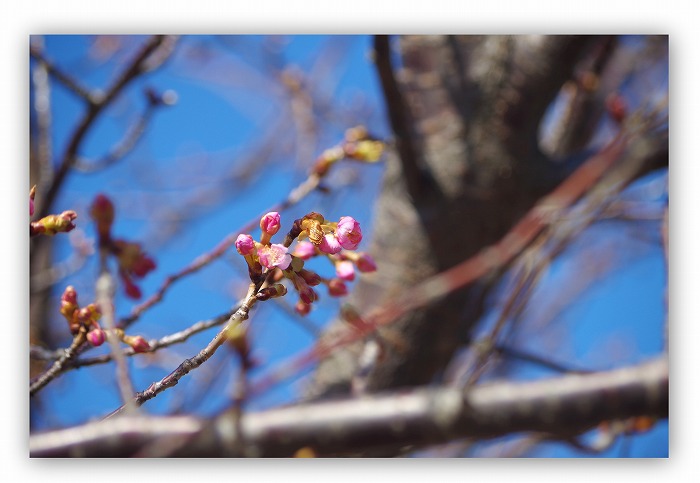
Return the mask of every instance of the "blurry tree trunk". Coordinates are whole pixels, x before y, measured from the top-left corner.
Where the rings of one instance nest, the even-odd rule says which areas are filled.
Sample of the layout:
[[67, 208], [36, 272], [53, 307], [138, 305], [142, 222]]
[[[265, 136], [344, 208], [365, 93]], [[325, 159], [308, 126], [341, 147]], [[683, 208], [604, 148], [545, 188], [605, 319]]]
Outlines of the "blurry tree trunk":
[[[396, 148], [388, 157], [382, 189], [374, 211], [374, 224], [371, 250], [379, 265], [370, 282], [360, 281], [350, 301], [362, 312], [477, 253], [480, 249], [499, 240], [538, 199], [562, 179], [560, 166], [550, 161], [538, 147], [538, 129], [547, 108], [572, 73], [576, 64], [596, 43], [610, 39], [575, 36], [409, 36], [400, 38], [401, 70], [390, 66], [388, 38], [379, 36], [375, 41], [375, 58], [387, 101], [387, 113], [394, 131]], [[367, 381], [369, 391], [428, 383], [443, 370], [460, 344], [464, 343], [481, 313], [485, 282], [453, 293], [430, 306], [401, 318], [389, 329], [398, 333], [406, 344], [385, 344], [386, 353], [372, 370]], [[338, 351], [320, 364], [310, 394], [315, 397], [348, 391], [362, 346], [358, 344]], [[343, 324], [340, 320], [331, 327], [329, 336], [339, 331]]]

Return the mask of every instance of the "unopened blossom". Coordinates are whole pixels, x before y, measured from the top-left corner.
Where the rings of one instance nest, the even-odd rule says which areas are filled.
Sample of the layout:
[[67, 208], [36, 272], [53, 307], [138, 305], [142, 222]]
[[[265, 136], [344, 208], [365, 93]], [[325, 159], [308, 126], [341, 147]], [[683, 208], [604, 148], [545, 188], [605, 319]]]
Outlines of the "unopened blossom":
[[310, 304], [316, 300], [317, 296], [315, 292], [309, 285], [304, 278], [296, 274], [294, 274], [293, 282], [295, 287], [299, 294], [300, 298], [303, 303]]
[[312, 242], [305, 241], [301, 241], [296, 245], [294, 249], [293, 256], [300, 258], [303, 260], [308, 260], [313, 257], [316, 253], [315, 247]]
[[377, 271], [377, 267], [375, 262], [371, 256], [367, 253], [363, 252], [358, 254], [359, 255], [356, 261], [357, 268], [359, 271], [365, 273]]
[[288, 249], [284, 245], [278, 244], [273, 244], [269, 246], [264, 246], [258, 249], [258, 256], [261, 265], [269, 269], [272, 269], [278, 267], [283, 270], [288, 268], [292, 260], [291, 254], [288, 253]]
[[142, 279], [147, 273], [157, 268], [155, 262], [144, 252], [139, 244], [122, 240], [114, 240], [114, 247], [119, 263], [121, 269], [127, 273], [135, 276]]
[[39, 234], [52, 235], [63, 232], [64, 233], [69, 232], [75, 228], [73, 221], [77, 218], [77, 214], [73, 210], [68, 210], [57, 215], [55, 214], [47, 216], [37, 221], [30, 223], [30, 236], [34, 236]]
[[336, 273], [337, 277], [343, 280], [348, 281], [353, 281], [355, 277], [355, 269], [353, 263], [349, 261], [345, 260], [346, 261], [340, 261], [335, 264]]
[[302, 269], [296, 274], [305, 280], [304, 281], [311, 286], [315, 286], [319, 285], [322, 281], [321, 277], [315, 272], [306, 269]]
[[261, 218], [260, 223], [260, 227], [263, 232], [272, 235], [276, 234], [280, 228], [280, 214], [277, 212], [269, 212]]
[[255, 243], [251, 235], [245, 234], [240, 234], [237, 238], [235, 245], [238, 253], [244, 256], [254, 254], [255, 248]]
[[109, 239], [111, 227], [115, 216], [115, 210], [112, 201], [106, 196], [102, 194], [98, 194], [93, 201], [90, 210], [90, 215], [96, 223], [97, 230], [100, 240], [104, 242]]
[[339, 253], [343, 248], [334, 234], [326, 234], [322, 239], [318, 247], [323, 253], [332, 254]]
[[95, 328], [87, 333], [87, 339], [90, 344], [95, 347], [99, 346], [103, 344], [105, 340], [105, 332], [100, 328]]
[[301, 299], [296, 304], [294, 308], [295, 310], [299, 315], [303, 316], [307, 315], [310, 311], [311, 310], [311, 306], [312, 305], [304, 303]]
[[349, 216], [343, 216], [338, 222], [335, 235], [340, 245], [344, 248], [350, 250], [356, 249], [362, 239], [362, 234], [359, 222], [358, 222], [353, 218]]
[[34, 202], [36, 190], [36, 186], [33, 186], [30, 191], [29, 197], [30, 199], [30, 215], [31, 217], [34, 213], [35, 209]]
[[74, 313], [78, 308], [77, 299], [77, 292], [73, 286], [68, 286], [64, 291], [61, 297], [60, 313], [66, 318], [69, 323], [73, 321], [73, 317]]
[[344, 281], [337, 278], [334, 278], [328, 282], [328, 291], [331, 296], [344, 296], [348, 294], [348, 290], [347, 286]]
[[271, 237], [279, 231], [280, 227], [280, 214], [277, 212], [269, 212], [262, 217], [260, 221], [260, 226], [262, 233], [260, 242], [264, 245], [269, 245]]
[[141, 336], [130, 336], [126, 335], [122, 338], [124, 342], [133, 348], [136, 353], [141, 353], [146, 352], [150, 350], [150, 346], [147, 340]]
[[136, 285], [134, 283], [131, 279], [128, 274], [121, 270], [120, 269], [119, 273], [124, 285], [125, 292], [127, 296], [133, 299], [140, 299], [142, 295], [140, 288]]

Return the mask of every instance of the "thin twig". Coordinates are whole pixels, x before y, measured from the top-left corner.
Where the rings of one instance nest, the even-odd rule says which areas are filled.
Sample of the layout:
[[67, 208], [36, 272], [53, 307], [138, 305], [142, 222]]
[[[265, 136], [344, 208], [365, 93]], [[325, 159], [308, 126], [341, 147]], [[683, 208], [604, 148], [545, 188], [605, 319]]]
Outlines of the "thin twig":
[[77, 159], [79, 150], [85, 137], [99, 115], [107, 106], [111, 104], [127, 85], [139, 76], [146, 72], [150, 66], [148, 64], [149, 59], [163, 45], [172, 48], [167, 36], [157, 35], [149, 39], [131, 62], [122, 72], [105, 94], [89, 104], [87, 111], [70, 138], [65, 152], [58, 168], [45, 195], [42, 199], [38, 219], [48, 215], [51, 207], [63, 184], [65, 178]]
[[90, 90], [80, 85], [78, 81], [67, 74], [54, 64], [47, 59], [36, 45], [30, 45], [30, 56], [37, 60], [39, 64], [43, 64], [50, 75], [60, 82], [72, 92], [88, 103], [94, 102], [94, 96], [90, 91]]
[[30, 384], [30, 396], [34, 395], [51, 381], [64, 370], [65, 364], [72, 360], [75, 356], [79, 347], [86, 341], [86, 332], [84, 327], [81, 327], [80, 331], [75, 335], [70, 347], [66, 349], [64, 353], [59, 359], [55, 361], [49, 369], [33, 380]]
[[128, 369], [126, 361], [119, 344], [119, 340], [115, 333], [114, 308], [113, 300], [114, 300], [115, 283], [111, 275], [106, 268], [104, 261], [105, 253], [101, 254], [103, 270], [98, 278], [96, 285], [96, 300], [102, 314], [102, 321], [106, 329], [106, 335], [112, 357], [116, 364], [116, 380], [127, 414], [133, 414], [138, 408], [131, 403], [131, 396], [134, 392], [133, 386], [129, 377]]

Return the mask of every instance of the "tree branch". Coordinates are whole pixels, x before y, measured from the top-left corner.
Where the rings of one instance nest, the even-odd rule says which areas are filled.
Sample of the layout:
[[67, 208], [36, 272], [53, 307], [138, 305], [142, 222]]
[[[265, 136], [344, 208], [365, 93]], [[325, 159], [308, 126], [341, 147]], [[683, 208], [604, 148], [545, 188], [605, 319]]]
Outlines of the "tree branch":
[[260, 457], [290, 457], [301, 447], [310, 447], [320, 456], [340, 455], [370, 448], [399, 445], [423, 445], [446, 442], [456, 438], [490, 438], [523, 431], [543, 432], [566, 439], [606, 421], [641, 416], [668, 418], [668, 361], [663, 357], [636, 366], [585, 375], [570, 375], [531, 382], [504, 382], [482, 385], [466, 391], [456, 388], [419, 389], [368, 397], [322, 402], [245, 414], [240, 421], [241, 434], [236, 435], [233, 415], [230, 411], [208, 421], [187, 417], [147, 418], [118, 418], [36, 435], [30, 437], [31, 457], [127, 457], [167, 441], [173, 448], [172, 457], [221, 457], [242, 456], [232, 450], [245, 441], [245, 455]]

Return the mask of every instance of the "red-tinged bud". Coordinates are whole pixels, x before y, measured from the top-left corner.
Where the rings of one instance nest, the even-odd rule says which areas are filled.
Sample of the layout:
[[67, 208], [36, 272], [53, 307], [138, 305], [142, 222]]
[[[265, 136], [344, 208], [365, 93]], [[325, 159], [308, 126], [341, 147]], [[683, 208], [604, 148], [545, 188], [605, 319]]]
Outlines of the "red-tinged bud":
[[372, 257], [368, 254], [364, 252], [359, 253], [356, 262], [357, 269], [361, 272], [366, 273], [373, 272], [377, 270], [376, 264]]
[[114, 251], [120, 265], [120, 269], [126, 273], [140, 278], [144, 277], [147, 273], [155, 269], [156, 265], [154, 261], [143, 251], [138, 243], [123, 241], [125, 240], [115, 240], [113, 243]]
[[124, 335], [122, 340], [127, 344], [133, 348], [136, 353], [142, 353], [150, 351], [150, 346], [147, 340], [141, 336], [134, 336]]
[[623, 122], [627, 116], [627, 104], [624, 99], [621, 95], [616, 93], [612, 93], [606, 98], [605, 105], [608, 113], [615, 122], [619, 124]]
[[297, 313], [302, 316], [304, 316], [311, 312], [311, 305], [305, 303], [301, 300], [299, 300], [296, 304], [294, 308]]
[[[77, 293], [73, 286], [68, 286], [64, 291], [61, 297], [60, 312], [66, 319], [70, 325], [75, 323], [75, 313], [78, 308], [77, 299]], [[77, 332], [79, 326], [75, 328]], [[71, 328], [71, 332], [73, 332], [73, 328]]]
[[348, 261], [340, 261], [335, 264], [336, 273], [337, 277], [342, 280], [349, 281], [353, 281], [355, 276], [355, 268], [352, 262]]
[[138, 277], [142, 278], [149, 272], [155, 269], [156, 265], [153, 259], [149, 257], [144, 253], [142, 252], [140, 257], [135, 260], [132, 266], [132, 273]]
[[101, 241], [104, 242], [110, 238], [110, 233], [115, 214], [114, 206], [109, 198], [102, 194], [98, 194], [91, 205], [90, 214], [96, 224], [98, 234]]
[[287, 291], [286, 287], [281, 284], [275, 284], [260, 290], [255, 296], [259, 301], [263, 301], [267, 300], [271, 298], [275, 298], [286, 295]]
[[74, 317], [76, 321], [85, 326], [91, 325], [91, 318], [92, 314], [90, 309], [88, 307], [84, 307], [78, 309], [75, 313]]
[[299, 294], [300, 298], [304, 303], [309, 304], [313, 303], [317, 299], [316, 294], [314, 290], [310, 287], [303, 277], [295, 273], [293, 280], [294, 285]]
[[36, 191], [36, 185], [34, 185], [31, 189], [29, 194], [30, 202], [30, 216], [33, 216], [35, 209], [34, 202]]
[[75, 228], [73, 221], [77, 218], [77, 214], [71, 210], [67, 210], [58, 215], [49, 215], [35, 222], [30, 223], [30, 236], [34, 236], [39, 234], [52, 235], [69, 232]]
[[140, 299], [142, 295], [141, 291], [139, 287], [135, 285], [131, 279], [124, 271], [120, 270], [120, 276], [124, 284], [125, 293], [129, 297], [133, 299]]
[[346, 284], [341, 280], [337, 278], [333, 278], [328, 283], [328, 290], [330, 295], [338, 297], [347, 295], [349, 293]]
[[315, 286], [319, 285], [322, 281], [321, 277], [317, 273], [304, 269], [303, 269], [298, 272], [298, 275], [302, 277], [306, 283], [310, 286]]
[[90, 344], [95, 347], [99, 346], [103, 344], [105, 340], [105, 332], [99, 328], [95, 328], [87, 333], [87, 339]]

